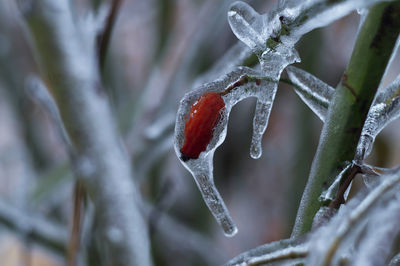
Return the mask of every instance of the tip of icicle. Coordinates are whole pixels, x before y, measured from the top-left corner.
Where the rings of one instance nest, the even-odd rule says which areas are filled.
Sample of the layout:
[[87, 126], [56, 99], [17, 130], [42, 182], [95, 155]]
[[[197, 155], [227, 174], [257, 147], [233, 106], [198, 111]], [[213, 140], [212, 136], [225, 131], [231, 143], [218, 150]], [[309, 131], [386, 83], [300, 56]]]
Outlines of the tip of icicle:
[[236, 235], [238, 231], [237, 227], [235, 225], [232, 229], [231, 227], [231, 230], [228, 231], [224, 231], [224, 235], [227, 237], [232, 237]]

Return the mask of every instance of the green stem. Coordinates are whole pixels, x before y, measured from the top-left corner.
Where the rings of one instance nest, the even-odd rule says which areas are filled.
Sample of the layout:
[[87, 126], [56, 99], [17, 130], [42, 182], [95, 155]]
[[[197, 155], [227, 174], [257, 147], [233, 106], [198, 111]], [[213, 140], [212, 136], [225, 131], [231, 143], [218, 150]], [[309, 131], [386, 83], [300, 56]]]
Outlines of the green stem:
[[318, 199], [323, 190], [329, 186], [340, 171], [346, 161], [352, 161], [355, 155], [357, 145], [366, 117], [395, 45], [400, 29], [400, 1], [386, 3], [380, 3], [371, 8], [360, 31], [348, 66], [336, 90], [328, 111], [327, 119], [322, 130], [318, 149], [313, 162], [308, 183], [304, 192], [296, 220], [292, 236], [298, 236], [308, 232], [311, 228], [313, 218], [322, 204]]

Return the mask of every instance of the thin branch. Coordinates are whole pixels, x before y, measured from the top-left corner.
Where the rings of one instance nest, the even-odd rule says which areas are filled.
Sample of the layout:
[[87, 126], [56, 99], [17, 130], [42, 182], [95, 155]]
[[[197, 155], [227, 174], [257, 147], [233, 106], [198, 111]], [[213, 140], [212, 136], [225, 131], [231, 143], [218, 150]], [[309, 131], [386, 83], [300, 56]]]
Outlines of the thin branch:
[[303, 244], [304, 238], [302, 239], [285, 239], [265, 244], [255, 248], [247, 251], [239, 255], [227, 262], [224, 266], [231, 266], [244, 264], [250, 260], [254, 258], [258, 258], [271, 255], [269, 254], [275, 254], [280, 251], [285, 250], [291, 247], [297, 247]]
[[63, 122], [72, 142], [73, 148], [71, 157], [75, 174], [85, 187], [97, 210], [99, 226], [99, 237], [101, 241], [102, 253], [108, 255], [108, 263], [115, 266], [130, 265], [151, 265], [148, 233], [146, 224], [139, 210], [140, 196], [132, 179], [132, 170], [126, 154], [123, 150], [108, 101], [103, 92], [94, 51], [93, 43], [82, 36], [82, 29], [78, 29], [79, 25], [74, 19], [69, 1], [35, 0], [24, 13], [38, 52], [38, 56], [46, 83], [52, 91], [59, 109]]
[[81, 228], [83, 215], [83, 204], [84, 198], [86, 194], [83, 185], [78, 181], [75, 183], [74, 194], [73, 218], [73, 219], [68, 248], [68, 254], [67, 258], [68, 266], [75, 266], [77, 259], [77, 254], [79, 250], [80, 245], [81, 233]]
[[251, 258], [246, 261], [246, 264], [250, 266], [253, 265], [257, 265], [275, 262], [285, 260], [292, 259], [299, 259], [307, 257], [309, 252], [309, 248], [308, 245], [301, 245], [299, 246], [290, 247], [280, 250], [278, 250], [269, 254], [263, 255], [263, 256]]
[[68, 233], [65, 227], [51, 222], [46, 218], [37, 216], [18, 209], [11, 205], [0, 200], [0, 223], [9, 228], [24, 235], [31, 240], [35, 242], [50, 248], [58, 252], [63, 253], [66, 251], [66, 245], [68, 237]]
[[353, 164], [351, 169], [350, 169], [349, 173], [342, 181], [339, 187], [339, 189], [334, 200], [329, 204], [329, 208], [332, 208], [339, 209], [339, 208], [341, 204], [345, 203], [344, 195], [349, 186], [356, 175], [361, 172], [361, 169], [359, 165]]
[[105, 25], [102, 31], [98, 34], [97, 39], [98, 58], [100, 71], [104, 69], [104, 67], [106, 56], [108, 49], [111, 37], [113, 28], [115, 24], [119, 9], [123, 2], [123, 0], [112, 0], [112, 2], [109, 13], [107, 17]]

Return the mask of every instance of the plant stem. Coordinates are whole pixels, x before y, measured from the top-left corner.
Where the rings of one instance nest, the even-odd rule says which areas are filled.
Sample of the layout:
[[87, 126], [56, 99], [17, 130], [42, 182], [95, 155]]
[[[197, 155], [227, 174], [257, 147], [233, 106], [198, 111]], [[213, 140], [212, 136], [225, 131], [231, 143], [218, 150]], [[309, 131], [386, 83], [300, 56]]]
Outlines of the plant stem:
[[322, 204], [318, 199], [323, 190], [331, 184], [335, 177], [341, 170], [346, 161], [352, 161], [355, 155], [357, 145], [367, 114], [386, 68], [400, 31], [400, 1], [386, 3], [380, 3], [371, 8], [361, 28], [348, 66], [336, 90], [328, 111], [327, 119], [323, 127], [318, 148], [312, 166], [308, 183], [304, 192], [293, 231], [291, 236], [298, 236], [308, 232], [311, 228], [313, 218]]

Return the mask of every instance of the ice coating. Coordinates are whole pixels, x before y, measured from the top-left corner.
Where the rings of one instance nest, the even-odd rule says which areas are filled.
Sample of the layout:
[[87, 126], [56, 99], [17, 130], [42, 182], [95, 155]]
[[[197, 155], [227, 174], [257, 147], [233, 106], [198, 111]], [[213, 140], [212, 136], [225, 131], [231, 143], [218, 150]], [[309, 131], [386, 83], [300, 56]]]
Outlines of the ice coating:
[[294, 19], [287, 23], [291, 30], [292, 38], [299, 39], [303, 35], [317, 28], [326, 26], [336, 20], [347, 15], [353, 11], [361, 9], [382, 1], [378, 0], [348, 0], [340, 1], [318, 0], [308, 0], [306, 1], [289, 1], [292, 11], [295, 15]]
[[294, 88], [296, 93], [310, 108], [324, 123], [330, 101], [334, 93], [334, 89], [325, 83], [314, 76], [305, 71], [295, 67], [289, 65], [286, 69], [290, 80], [296, 85]]
[[[375, 138], [383, 128], [384, 128], [391, 122], [400, 117], [400, 74], [393, 82], [384, 89], [379, 91], [373, 102], [366, 119], [357, 148], [355, 159], [357, 162], [361, 162], [370, 154]], [[286, 68], [289, 78], [294, 85], [293, 87], [295, 91], [300, 97], [320, 119], [324, 122], [328, 110], [329, 104], [334, 92], [334, 89], [317, 78], [307, 72], [292, 66]]]
[[255, 11], [252, 7], [247, 4], [243, 2], [234, 2], [230, 7], [228, 14], [228, 21], [230, 25], [233, 32], [237, 37], [240, 40], [252, 49], [253, 51], [256, 50], [260, 51], [264, 49], [265, 45], [265, 39], [264, 41], [263, 31], [267, 28], [264, 24], [264, 20], [262, 16]]
[[[312, 244], [306, 265], [342, 265], [344, 259], [351, 265], [384, 265], [371, 263], [361, 264], [366, 262], [363, 257], [372, 259], [372, 255], [379, 257], [384, 252], [379, 252], [378, 246], [385, 248], [388, 253], [391, 249], [391, 244], [396, 234], [393, 234], [393, 227], [398, 233], [398, 223], [400, 195], [399, 193], [400, 173], [399, 168], [381, 178], [382, 182], [373, 189], [368, 194], [364, 193], [360, 194], [341, 207], [338, 213], [327, 226], [322, 227], [313, 233], [310, 240]], [[377, 237], [372, 241], [362, 241], [363, 237], [369, 238]], [[394, 235], [390, 237], [383, 237], [390, 232]], [[378, 236], [377, 228], [379, 228], [382, 237]]]
[[333, 182], [330, 186], [329, 188], [322, 192], [322, 193], [319, 198], [319, 201], [323, 203], [328, 203], [335, 199], [341, 183], [342, 183], [344, 178], [348, 175], [351, 170], [353, 166], [353, 164], [349, 162], [346, 162], [346, 166], [343, 169], [335, 178]]
[[[261, 140], [264, 133], [267, 127], [270, 114], [277, 90], [278, 84], [277, 82], [262, 82], [266, 85], [260, 87], [265, 87], [258, 97], [255, 114], [253, 122], [253, 134], [250, 151], [251, 157], [257, 159], [262, 155]], [[284, 68], [289, 65], [300, 61], [297, 51], [292, 47], [279, 44], [273, 50], [269, 49], [263, 52], [259, 58], [261, 66], [262, 76], [278, 81]]]
[[[261, 155], [261, 139], [260, 137], [264, 132], [269, 114], [276, 91], [277, 81], [270, 79], [263, 79], [257, 71], [245, 67], [241, 67], [223, 76], [214, 82], [208, 83], [186, 94], [180, 103], [176, 119], [174, 145], [176, 153], [181, 159], [181, 149], [184, 143], [185, 135], [185, 123], [192, 106], [200, 97], [206, 93], [211, 92], [220, 93], [224, 99], [225, 107], [218, 122], [213, 131], [213, 136], [206, 148], [205, 151], [201, 152], [197, 159], [181, 160], [182, 164], [190, 171], [196, 182], [205, 202], [215, 218], [224, 231], [227, 236], [232, 236], [238, 231], [217, 189], [214, 184], [213, 171], [213, 156], [216, 149], [225, 140], [229, 114], [232, 107], [240, 101], [249, 97], [256, 97], [258, 101], [257, 107], [261, 102], [262, 110], [257, 110], [254, 118], [255, 130], [253, 137], [256, 148], [260, 147], [254, 154]], [[249, 79], [250, 75], [252, 77], [260, 77], [260, 79]]]
[[396, 79], [389, 85], [384, 89], [379, 91], [368, 114], [366, 121], [364, 125], [360, 140], [357, 149], [357, 159], [363, 159], [369, 155], [372, 149], [375, 138], [380, 132], [384, 128], [391, 122], [396, 119], [400, 117], [400, 75], [398, 75]]
[[228, 20], [233, 32], [240, 40], [248, 45], [256, 54], [260, 54], [269, 46], [267, 42], [271, 38], [279, 43], [282, 43], [289, 46], [293, 46], [303, 35], [314, 29], [325, 26], [355, 10], [365, 8], [375, 3], [380, 2], [380, 0], [348, 0], [340, 1], [318, 0], [296, 1], [292, 0], [290, 1], [279, 1], [278, 5], [267, 13], [260, 15], [250, 6], [247, 3], [239, 1], [233, 3], [228, 12]]

